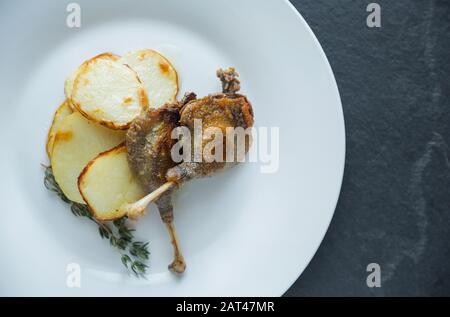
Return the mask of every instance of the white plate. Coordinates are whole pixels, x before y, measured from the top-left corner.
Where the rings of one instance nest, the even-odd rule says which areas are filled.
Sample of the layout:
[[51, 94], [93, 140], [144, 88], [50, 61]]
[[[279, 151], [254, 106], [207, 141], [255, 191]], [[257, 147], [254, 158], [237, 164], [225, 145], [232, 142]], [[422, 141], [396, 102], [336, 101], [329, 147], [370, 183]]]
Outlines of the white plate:
[[[288, 1], [218, 1], [78, 1], [81, 7], [81, 29], [71, 29], [66, 26], [66, 1], [9, 1], [0, 3], [0, 37], [2, 41], [0, 86], [2, 125], [1, 185], [2, 217], [0, 224], [1, 257], [0, 266], [0, 295], [190, 295], [281, 296], [304, 270], [317, 249], [330, 223], [339, 194], [345, 159], [345, 129], [339, 94], [332, 71], [318, 42], [305, 21]], [[164, 228], [153, 208], [137, 228], [137, 236], [150, 241], [151, 267], [146, 280], [138, 280], [126, 274], [115, 251], [99, 238], [96, 227], [84, 219], [75, 218], [59, 199], [44, 189], [42, 164], [48, 162], [44, 149], [47, 130], [54, 110], [63, 99], [63, 83], [66, 76], [84, 59], [105, 51], [121, 54], [137, 48], [157, 48], [172, 60], [181, 75], [181, 92], [191, 90], [204, 95], [221, 89], [214, 73], [217, 67], [235, 66], [241, 75], [242, 89], [253, 103], [257, 127], [280, 127], [280, 164], [278, 173], [260, 174], [260, 163], [246, 163], [225, 173], [189, 184], [177, 195], [175, 220], [188, 268], [182, 278], [173, 275], [165, 269], [171, 258], [171, 248]], [[68, 263], [78, 263], [81, 268], [81, 288], [69, 288], [66, 284]]]

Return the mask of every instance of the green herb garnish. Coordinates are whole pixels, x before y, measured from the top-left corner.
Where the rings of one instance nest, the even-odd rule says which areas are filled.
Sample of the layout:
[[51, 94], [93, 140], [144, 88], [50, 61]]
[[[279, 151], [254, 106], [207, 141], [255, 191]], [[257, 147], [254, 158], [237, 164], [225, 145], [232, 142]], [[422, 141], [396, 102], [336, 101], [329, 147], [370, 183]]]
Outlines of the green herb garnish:
[[51, 166], [44, 166], [45, 172], [44, 184], [47, 189], [55, 193], [66, 203], [70, 205], [70, 209], [73, 214], [78, 217], [85, 217], [97, 224], [100, 236], [103, 239], [109, 240], [110, 245], [117, 249], [121, 256], [121, 263], [136, 276], [140, 278], [144, 276], [148, 267], [145, 263], [149, 258], [148, 244], [140, 241], [134, 241], [133, 231], [136, 231], [128, 226], [127, 225], [126, 217], [113, 221], [111, 227], [111, 222], [104, 222], [96, 220], [92, 215], [87, 205], [82, 204], [69, 200], [65, 195], [55, 180]]

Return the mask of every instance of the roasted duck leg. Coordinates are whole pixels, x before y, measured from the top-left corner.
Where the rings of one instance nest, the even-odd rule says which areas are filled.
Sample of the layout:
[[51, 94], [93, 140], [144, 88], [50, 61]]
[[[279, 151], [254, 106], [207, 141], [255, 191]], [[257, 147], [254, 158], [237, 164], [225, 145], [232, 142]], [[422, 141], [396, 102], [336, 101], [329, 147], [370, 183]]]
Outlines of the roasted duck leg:
[[[150, 109], [134, 120], [127, 133], [126, 142], [129, 163], [131, 168], [146, 191], [151, 192], [166, 182], [165, 175], [168, 170], [175, 165], [171, 158], [171, 149], [174, 142], [171, 138], [171, 131], [178, 126], [179, 118], [179, 108], [193, 96], [189, 95], [180, 103], [168, 104], [161, 108], [157, 109]], [[173, 221], [173, 209], [170, 191], [167, 191], [158, 198], [155, 202], [158, 208], [162, 220], [166, 226], [169, 233], [174, 250], [174, 261], [169, 265], [169, 269], [175, 272], [180, 273], [184, 272], [186, 266], [179, 246]], [[127, 213], [128, 217], [135, 219], [142, 215], [145, 209], [138, 212], [132, 211]]]
[[[180, 125], [188, 128], [193, 136], [194, 132], [194, 126], [196, 119], [201, 120], [203, 132], [210, 127], [218, 128], [222, 131], [225, 157], [227, 144], [232, 144], [236, 147], [237, 143], [227, 137], [226, 129], [230, 127], [234, 128], [241, 127], [245, 129], [253, 126], [253, 111], [250, 103], [245, 96], [237, 93], [240, 88], [240, 83], [237, 77], [238, 75], [232, 67], [227, 70], [218, 70], [217, 75], [222, 82], [223, 93], [215, 94], [199, 99], [190, 98], [180, 107]], [[226, 168], [234, 165], [239, 162], [236, 158], [230, 162], [225, 160], [219, 161], [207, 162], [203, 160], [199, 162], [192, 157], [191, 160], [181, 162], [180, 164], [173, 166], [169, 166], [165, 175], [159, 174], [158, 183], [159, 187], [155, 186], [150, 188], [154, 191], [135, 203], [123, 206], [127, 213], [137, 216], [143, 213], [147, 205], [151, 202], [160, 199], [170, 193], [181, 184], [191, 179], [208, 176]], [[245, 154], [248, 150], [250, 146], [250, 139], [246, 137], [245, 144]], [[210, 140], [202, 139], [202, 148]], [[158, 136], [167, 137], [166, 134]], [[233, 153], [238, 153], [235, 148]], [[194, 149], [195, 145], [194, 143], [191, 148]], [[191, 151], [193, 156], [195, 151]], [[166, 182], [163, 182], [164, 176]]]

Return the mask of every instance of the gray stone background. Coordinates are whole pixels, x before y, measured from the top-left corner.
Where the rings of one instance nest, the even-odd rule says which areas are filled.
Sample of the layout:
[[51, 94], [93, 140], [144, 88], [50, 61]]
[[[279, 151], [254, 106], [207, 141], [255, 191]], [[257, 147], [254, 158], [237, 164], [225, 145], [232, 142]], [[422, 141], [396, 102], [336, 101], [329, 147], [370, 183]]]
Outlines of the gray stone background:
[[[321, 43], [334, 71], [341, 95], [346, 125], [347, 156], [342, 190], [332, 223], [320, 248], [303, 274], [287, 292], [285, 296], [387, 296], [408, 295], [427, 296], [450, 295], [450, 110], [450, 56], [450, 0], [394, 0], [376, 1], [354, 0], [291, 0], [311, 27]], [[381, 267], [381, 288], [368, 288], [366, 284], [366, 265], [376, 261]], [[368, 28], [366, 7], [372, 1], [381, 5], [381, 28]]]

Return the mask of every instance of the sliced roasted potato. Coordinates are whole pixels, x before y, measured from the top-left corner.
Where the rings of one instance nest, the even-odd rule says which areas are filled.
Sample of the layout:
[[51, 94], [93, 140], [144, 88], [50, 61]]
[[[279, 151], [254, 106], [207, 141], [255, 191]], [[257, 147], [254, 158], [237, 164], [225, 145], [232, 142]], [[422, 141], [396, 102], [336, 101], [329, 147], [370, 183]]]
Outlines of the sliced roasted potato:
[[134, 70], [120, 62], [103, 58], [95, 57], [82, 65], [75, 78], [72, 93], [71, 100], [76, 109], [89, 119], [113, 129], [126, 129], [130, 125], [132, 120], [140, 114], [148, 105], [147, 95], [143, 86]]
[[74, 81], [78, 73], [78, 69], [77, 69], [71, 73], [66, 79], [64, 85], [64, 91], [66, 98], [68, 104], [72, 110], [76, 110], [71, 101], [71, 96], [72, 94]]
[[127, 151], [126, 146], [122, 144], [108, 151], [102, 153], [88, 163], [81, 173], [78, 179], [78, 187], [81, 194], [96, 219], [104, 221], [109, 220], [114, 220], [124, 216], [123, 212], [119, 211], [120, 207], [125, 204], [134, 202], [145, 196], [145, 193], [132, 173], [127, 160]]
[[100, 153], [117, 145], [125, 141], [125, 132], [106, 128], [88, 120], [79, 113], [74, 112], [63, 119], [55, 133], [51, 162], [54, 175], [57, 182], [66, 196], [71, 200], [80, 203], [85, 203], [79, 192], [77, 183], [80, 173], [90, 160]]
[[63, 119], [69, 115], [73, 112], [69, 105], [67, 98], [57, 109], [54, 114], [52, 123], [48, 133], [46, 147], [46, 151], [48, 155], [49, 158], [51, 158], [53, 147], [54, 142], [55, 134], [61, 123]]
[[[79, 72], [82, 67], [87, 61], [86, 61], [79, 67], [70, 74], [66, 79], [64, 85], [64, 92], [67, 100], [68, 100], [70, 106], [74, 111], [75, 109], [76, 108], [72, 105], [71, 100], [74, 82]], [[104, 53], [97, 56], [93, 58], [102, 59], [117, 60], [121, 57], [114, 54], [107, 52], [109, 53]]]
[[136, 72], [143, 83], [149, 99], [149, 103], [150, 107], [157, 108], [168, 102], [173, 102], [178, 94], [178, 76], [176, 70], [167, 59], [157, 52], [149, 49], [128, 52], [120, 60], [120, 61], [130, 66]]

